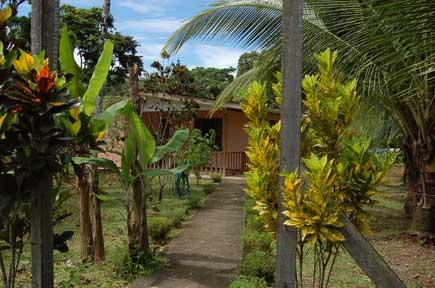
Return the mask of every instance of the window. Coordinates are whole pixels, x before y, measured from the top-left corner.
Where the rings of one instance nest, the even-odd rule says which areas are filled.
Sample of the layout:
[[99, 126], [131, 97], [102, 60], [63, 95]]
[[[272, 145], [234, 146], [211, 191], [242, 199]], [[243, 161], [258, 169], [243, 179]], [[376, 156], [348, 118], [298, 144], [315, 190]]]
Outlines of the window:
[[215, 143], [218, 148], [218, 150], [222, 151], [222, 136], [223, 130], [222, 132], [223, 123], [222, 119], [207, 119], [201, 118], [195, 120], [195, 129], [199, 129], [200, 130], [204, 133], [208, 133], [210, 130], [214, 130], [216, 133], [216, 141]]

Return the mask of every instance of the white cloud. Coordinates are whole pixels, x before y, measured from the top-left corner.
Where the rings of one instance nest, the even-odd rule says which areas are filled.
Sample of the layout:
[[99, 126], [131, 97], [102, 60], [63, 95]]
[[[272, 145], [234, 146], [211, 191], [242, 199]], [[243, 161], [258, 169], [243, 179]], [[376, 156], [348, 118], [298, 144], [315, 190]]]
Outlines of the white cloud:
[[148, 33], [157, 33], [155, 34], [164, 33], [171, 33], [178, 29], [182, 22], [182, 21], [177, 19], [173, 19], [155, 18], [156, 19], [133, 20], [122, 21], [118, 22], [117, 26], [118, 30], [123, 31], [131, 31], [135, 33], [141, 32]]
[[203, 66], [210, 67], [224, 68], [232, 66], [233, 67], [237, 67], [238, 60], [240, 56], [243, 52], [242, 50], [225, 47], [220, 46], [204, 45], [200, 45], [195, 48], [195, 51], [199, 58], [202, 62]]
[[164, 46], [164, 44], [149, 44], [143, 43], [138, 49], [138, 54], [143, 57], [144, 60], [156, 60], [160, 59], [160, 55], [161, 51]]
[[145, 14], [155, 13], [158, 14], [162, 12], [166, 11], [166, 5], [168, 4], [168, 0], [145, 0], [147, 1], [141, 0], [123, 0], [116, 3], [120, 7], [128, 8], [133, 10], [138, 13]]

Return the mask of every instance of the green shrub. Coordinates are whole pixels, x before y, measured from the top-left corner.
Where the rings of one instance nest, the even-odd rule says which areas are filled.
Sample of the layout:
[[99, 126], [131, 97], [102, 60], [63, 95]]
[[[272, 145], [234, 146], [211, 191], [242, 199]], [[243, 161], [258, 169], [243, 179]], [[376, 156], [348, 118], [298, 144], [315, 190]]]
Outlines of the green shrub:
[[202, 186], [203, 191], [208, 195], [214, 192], [215, 188], [216, 188], [214, 184], [212, 183], [207, 183]]
[[253, 209], [254, 205], [255, 207], [255, 202], [256, 201], [251, 198], [247, 198], [245, 202], [244, 210], [245, 212], [245, 227], [251, 229], [261, 231], [265, 230], [264, 229], [264, 225], [258, 218], [258, 212]]
[[182, 223], [185, 219], [187, 213], [187, 209], [182, 207], [183, 208], [175, 208], [163, 212], [164, 216], [171, 220], [173, 226], [178, 228], [181, 227]]
[[271, 246], [273, 242], [273, 237], [272, 233], [264, 232], [260, 231], [247, 227], [246, 227], [243, 233], [242, 238], [243, 254], [245, 255], [253, 251], [257, 250], [267, 252], [271, 252], [272, 250]]
[[160, 217], [152, 217], [148, 218], [148, 228], [149, 236], [155, 241], [164, 241], [167, 235], [174, 226], [172, 220], [166, 217], [162, 217], [158, 216]]
[[268, 286], [266, 281], [262, 278], [254, 277], [241, 276], [234, 281], [233, 281], [229, 287], [230, 288], [268, 288], [271, 286]]
[[272, 253], [258, 250], [254, 250], [245, 255], [241, 267], [241, 273], [246, 276], [264, 278], [268, 284], [273, 283], [274, 279], [275, 263], [275, 259]]
[[213, 181], [215, 183], [221, 183], [222, 179], [222, 174], [218, 173], [212, 173], [211, 172], [210, 177]]
[[163, 266], [164, 260], [160, 257], [154, 256], [150, 253], [141, 253], [134, 257], [130, 257], [127, 249], [123, 247], [118, 249], [114, 258], [113, 262], [114, 272], [122, 278], [130, 281], [135, 279], [139, 276], [149, 276], [154, 272], [158, 270]]
[[200, 208], [205, 200], [206, 196], [204, 192], [202, 191], [196, 190], [192, 190], [190, 194], [188, 196], [188, 203], [190, 208]]

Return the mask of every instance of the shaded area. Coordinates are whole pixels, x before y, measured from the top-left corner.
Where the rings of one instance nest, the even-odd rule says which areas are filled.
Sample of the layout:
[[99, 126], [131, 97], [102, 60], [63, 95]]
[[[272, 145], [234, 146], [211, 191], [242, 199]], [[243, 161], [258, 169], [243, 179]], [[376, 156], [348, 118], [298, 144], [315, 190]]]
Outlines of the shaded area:
[[173, 287], [182, 288], [210, 287], [215, 288], [227, 287], [237, 274], [237, 267], [242, 258], [242, 251], [240, 238], [244, 225], [243, 207], [244, 201], [244, 178], [225, 178], [223, 183], [214, 193], [210, 195], [204, 206], [183, 229], [180, 237], [174, 240], [168, 245], [167, 254], [169, 261], [168, 267], [149, 278], [138, 279], [132, 286], [136, 288], [154, 287], [165, 288]]

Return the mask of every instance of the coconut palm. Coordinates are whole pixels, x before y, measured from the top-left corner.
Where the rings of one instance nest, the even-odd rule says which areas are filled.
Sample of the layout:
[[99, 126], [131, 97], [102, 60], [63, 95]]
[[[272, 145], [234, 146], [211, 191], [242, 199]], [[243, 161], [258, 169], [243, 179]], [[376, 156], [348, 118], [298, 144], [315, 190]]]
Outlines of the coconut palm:
[[[431, 0], [306, 0], [304, 20], [304, 67], [309, 72], [312, 61], [312, 55], [327, 48], [339, 50], [339, 64], [343, 77], [357, 78], [359, 82], [359, 93], [363, 96], [366, 107], [380, 106], [393, 120], [400, 130], [408, 170], [416, 173], [407, 173], [415, 210], [412, 227], [414, 231], [435, 233], [435, 131], [435, 24], [435, 1]], [[255, 79], [270, 82], [274, 70], [280, 69], [280, 59], [282, 24], [282, 0], [222, 0], [214, 3], [208, 8], [185, 23], [171, 36], [165, 48], [170, 53], [176, 53], [188, 41], [195, 40], [217, 42], [238, 47], [262, 50], [262, 56], [256, 67], [239, 77], [219, 98], [218, 105], [230, 100], [235, 91]]]

